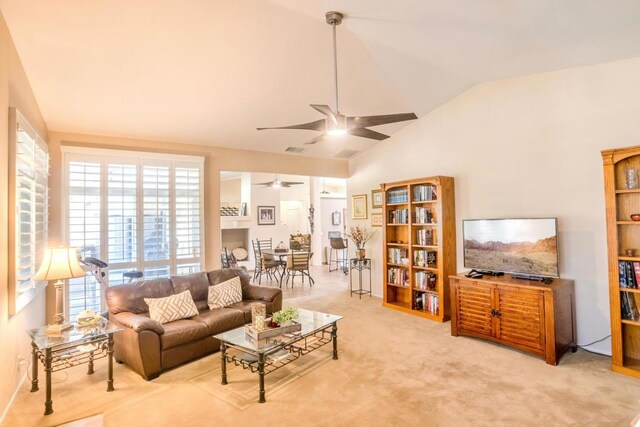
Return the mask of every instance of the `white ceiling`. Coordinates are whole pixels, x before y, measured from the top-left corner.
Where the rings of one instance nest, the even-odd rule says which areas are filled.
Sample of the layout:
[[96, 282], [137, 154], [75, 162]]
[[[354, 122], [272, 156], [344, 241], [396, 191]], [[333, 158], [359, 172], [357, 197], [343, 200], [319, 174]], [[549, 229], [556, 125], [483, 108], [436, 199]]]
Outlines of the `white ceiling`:
[[[49, 129], [54, 130], [174, 141], [280, 152], [288, 146], [298, 146], [315, 135], [312, 131], [277, 130], [257, 132], [255, 127], [288, 125], [311, 121], [324, 117], [307, 106], [311, 103], [332, 104], [331, 28], [325, 23], [324, 12], [338, 9], [348, 16], [338, 30], [341, 112], [347, 115], [368, 115], [415, 111], [419, 117], [479, 82], [640, 56], [640, 1], [533, 0], [509, 1], [483, 0], [325, 0], [109, 0], [0, 0], [0, 9], [7, 22]], [[364, 150], [376, 141], [349, 137], [311, 146], [303, 155], [329, 157], [344, 149]], [[374, 128], [392, 134], [406, 123]]]

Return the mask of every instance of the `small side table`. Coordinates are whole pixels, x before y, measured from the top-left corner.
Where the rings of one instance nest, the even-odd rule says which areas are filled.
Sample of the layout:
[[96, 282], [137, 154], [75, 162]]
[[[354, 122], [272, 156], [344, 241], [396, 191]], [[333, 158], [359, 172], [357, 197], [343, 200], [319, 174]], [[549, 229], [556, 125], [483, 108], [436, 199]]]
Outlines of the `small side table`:
[[[368, 294], [372, 297], [371, 288], [371, 258], [351, 258], [349, 263], [350, 285], [350, 296], [355, 293], [359, 295], [360, 300], [363, 294]], [[367, 290], [362, 288], [362, 270], [369, 270], [369, 289]], [[352, 284], [352, 280], [353, 276], [352, 273], [353, 269], [358, 271], [358, 289], [354, 291]]]
[[27, 331], [31, 339], [32, 351], [32, 381], [31, 392], [39, 391], [38, 382], [38, 360], [43, 364], [46, 378], [46, 395], [44, 416], [53, 413], [53, 404], [51, 394], [51, 373], [84, 364], [88, 364], [88, 375], [94, 374], [94, 361], [103, 358], [108, 357], [108, 369], [107, 392], [114, 391], [113, 382], [113, 334], [123, 329], [105, 319], [96, 325], [86, 326], [74, 325], [74, 328], [55, 335], [46, 334], [46, 326]]

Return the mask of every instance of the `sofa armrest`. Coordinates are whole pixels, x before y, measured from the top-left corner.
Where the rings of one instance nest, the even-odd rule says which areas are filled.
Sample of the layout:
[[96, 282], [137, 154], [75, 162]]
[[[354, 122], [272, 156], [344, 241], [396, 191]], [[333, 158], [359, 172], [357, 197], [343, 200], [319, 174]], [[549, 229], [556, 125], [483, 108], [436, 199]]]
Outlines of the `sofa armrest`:
[[251, 285], [245, 285], [242, 290], [242, 294], [243, 300], [253, 300], [270, 302], [272, 303], [278, 299], [282, 300], [282, 290], [278, 288], [266, 287]]
[[165, 331], [161, 323], [146, 316], [129, 312], [122, 312], [120, 313], [111, 315], [117, 322], [126, 327], [130, 328], [136, 332], [140, 332], [146, 330], [152, 331], [160, 335], [164, 334]]

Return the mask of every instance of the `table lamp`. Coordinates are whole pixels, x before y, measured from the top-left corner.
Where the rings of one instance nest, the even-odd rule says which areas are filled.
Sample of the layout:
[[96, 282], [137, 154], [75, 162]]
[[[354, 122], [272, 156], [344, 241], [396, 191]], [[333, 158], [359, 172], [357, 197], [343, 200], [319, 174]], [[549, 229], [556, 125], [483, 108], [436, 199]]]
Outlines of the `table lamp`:
[[56, 248], [46, 248], [43, 261], [39, 269], [33, 279], [36, 281], [55, 281], [55, 305], [56, 309], [54, 317], [57, 325], [51, 325], [48, 329], [63, 331], [72, 327], [70, 324], [65, 324], [64, 306], [63, 295], [65, 279], [81, 277], [86, 275], [85, 271], [80, 267], [77, 256], [77, 249], [73, 248], [58, 247]]

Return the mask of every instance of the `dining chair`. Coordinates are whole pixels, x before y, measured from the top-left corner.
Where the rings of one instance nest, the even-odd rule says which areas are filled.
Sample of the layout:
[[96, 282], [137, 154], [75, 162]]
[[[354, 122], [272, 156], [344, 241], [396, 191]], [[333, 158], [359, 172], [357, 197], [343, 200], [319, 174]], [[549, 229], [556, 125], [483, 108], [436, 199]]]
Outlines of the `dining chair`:
[[297, 251], [293, 250], [287, 257], [286, 275], [285, 287], [291, 277], [292, 289], [294, 284], [295, 276], [299, 273], [302, 278], [302, 284], [304, 284], [304, 278], [306, 275], [309, 279], [310, 286], [313, 286], [314, 280], [310, 275], [310, 259], [312, 254], [308, 251]]
[[221, 250], [221, 262], [222, 268], [232, 268], [237, 267], [237, 261], [234, 255], [225, 247]]
[[261, 240], [257, 239], [252, 241], [252, 244], [254, 252], [254, 272], [253, 281], [258, 280], [258, 284], [261, 285], [261, 277], [266, 274], [270, 280], [278, 280], [279, 267], [281, 266], [280, 261], [275, 259], [271, 254], [263, 254], [262, 251], [272, 248], [272, 239], [265, 239]]

